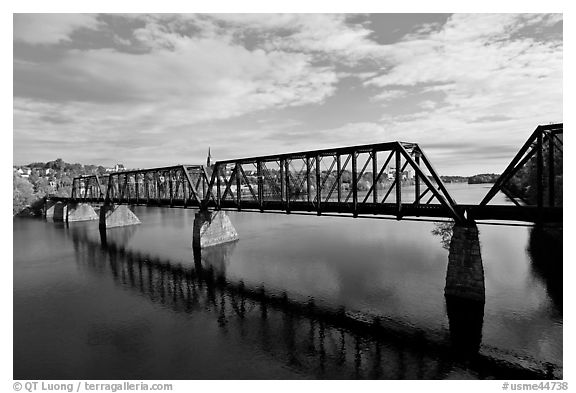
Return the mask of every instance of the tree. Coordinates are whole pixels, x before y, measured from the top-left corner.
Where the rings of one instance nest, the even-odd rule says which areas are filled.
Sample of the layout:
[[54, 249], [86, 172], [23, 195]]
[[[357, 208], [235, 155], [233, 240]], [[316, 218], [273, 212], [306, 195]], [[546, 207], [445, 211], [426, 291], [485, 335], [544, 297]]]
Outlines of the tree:
[[37, 182], [34, 185], [34, 189], [35, 193], [42, 197], [43, 196], [52, 192], [52, 188], [49, 184], [48, 180], [45, 178], [39, 178]]
[[61, 185], [66, 187], [70, 186], [71, 188], [73, 181], [73, 180], [70, 176], [66, 175], [64, 176], [62, 176], [61, 180], [60, 178], [60, 183]]
[[55, 166], [57, 170], [62, 171], [65, 167], [66, 164], [65, 163], [61, 158], [58, 158], [55, 162]]
[[28, 206], [29, 206], [34, 202], [36, 198], [33, 191], [33, 187], [31, 183], [27, 180], [16, 173], [14, 173], [13, 178], [13, 215], [17, 214], [24, 210]]
[[33, 186], [38, 182], [39, 178], [39, 177], [36, 171], [34, 169], [30, 174], [28, 180]]

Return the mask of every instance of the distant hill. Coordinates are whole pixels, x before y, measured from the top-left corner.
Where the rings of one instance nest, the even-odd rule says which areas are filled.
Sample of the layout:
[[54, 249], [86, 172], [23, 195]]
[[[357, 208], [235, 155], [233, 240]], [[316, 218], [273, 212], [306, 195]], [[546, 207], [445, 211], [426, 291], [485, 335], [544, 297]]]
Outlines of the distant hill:
[[498, 179], [500, 175], [499, 174], [495, 174], [491, 173], [493, 174], [479, 174], [472, 176], [468, 177], [468, 184], [472, 184], [491, 183], [495, 183], [497, 179]]
[[440, 176], [441, 180], [445, 183], [457, 183], [466, 182], [468, 181], [468, 177], [460, 176]]

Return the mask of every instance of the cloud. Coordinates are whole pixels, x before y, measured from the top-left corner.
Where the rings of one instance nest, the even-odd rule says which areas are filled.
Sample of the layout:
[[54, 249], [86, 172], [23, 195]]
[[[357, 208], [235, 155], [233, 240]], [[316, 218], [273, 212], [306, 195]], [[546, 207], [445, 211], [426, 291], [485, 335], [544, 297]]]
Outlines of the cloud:
[[[562, 120], [562, 34], [546, 35], [562, 19], [561, 15], [503, 14], [452, 15], [445, 23], [405, 26], [410, 33], [397, 42], [378, 44], [365, 18], [353, 15], [311, 14], [161, 14], [157, 15], [31, 15], [15, 16], [14, 103], [14, 146], [18, 156], [40, 154], [43, 145], [90, 145], [87, 157], [124, 157], [140, 165], [169, 164], [177, 158], [188, 162], [194, 157], [204, 157], [208, 144], [223, 158], [397, 140], [417, 142], [422, 146], [452, 142], [475, 147], [462, 156], [472, 165], [505, 166], [504, 153], [482, 156], [481, 152], [495, 145], [519, 146], [537, 124]], [[436, 148], [429, 152], [442, 173], [455, 166], [447, 150]], [[158, 149], [171, 153], [158, 156]]]
[[87, 28], [94, 29], [98, 27], [99, 23], [95, 15], [83, 14], [14, 14], [14, 40], [34, 44], [53, 44], [62, 41], [66, 41], [70, 39], [70, 34], [79, 28]]
[[[43, 136], [40, 140], [55, 139], [75, 140], [80, 145], [88, 145], [101, 156], [104, 149], [110, 155], [125, 156], [143, 152], [134, 149], [120, 153], [126, 141], [133, 146], [156, 146], [165, 144], [165, 139], [182, 138], [190, 143], [200, 143], [200, 137], [193, 135], [196, 124], [232, 118], [260, 111], [297, 106], [318, 104], [334, 93], [338, 77], [332, 67], [314, 66], [311, 55], [258, 49], [251, 50], [233, 42], [227, 36], [203, 37], [188, 37], [168, 32], [146, 35], [140, 28], [137, 39], [146, 38], [147, 52], [129, 53], [110, 48], [81, 50], [72, 48], [54, 62], [20, 62], [14, 71], [14, 104], [15, 148], [29, 156], [41, 149], [39, 139], [33, 136], [37, 133]], [[93, 141], [97, 139], [107, 140], [106, 144]], [[63, 119], [75, 119], [68, 124]]]
[[[487, 149], [494, 145], [509, 143], [519, 146], [537, 125], [562, 121], [562, 40], [540, 40], [536, 28], [557, 23], [560, 19], [555, 16], [520, 14], [474, 14], [470, 15], [453, 15], [442, 28], [423, 31], [406, 37], [400, 42], [386, 46], [388, 65], [384, 73], [364, 83], [382, 89], [382, 93], [377, 93], [375, 97], [391, 95], [397, 89], [425, 93], [437, 93], [436, 100], [415, 100], [410, 115], [385, 114], [382, 119], [392, 135], [402, 136], [422, 143], [453, 140], [461, 141]], [[531, 26], [533, 35], [526, 34]]]
[[407, 95], [407, 91], [405, 90], [394, 90], [390, 89], [392, 90], [386, 90], [380, 93], [373, 97], [374, 102], [375, 101], [391, 101], [401, 97], [403, 97]]
[[351, 65], [367, 60], [377, 60], [380, 56], [381, 48], [372, 37], [373, 32], [362, 23], [348, 23], [349, 19], [356, 15], [336, 14], [213, 14], [208, 16], [217, 24], [223, 24], [228, 28], [236, 28], [238, 32], [246, 33], [252, 31], [260, 33], [265, 32], [263, 46], [268, 50], [277, 50], [308, 53], [312, 53], [325, 59], [336, 60]]
[[265, 109], [319, 103], [334, 92], [337, 75], [331, 67], [314, 65], [311, 55], [272, 50], [250, 49], [231, 41], [228, 35], [209, 37], [184, 36], [159, 25], [154, 21], [134, 32], [134, 38], [149, 49], [144, 53], [129, 53], [110, 48], [83, 50], [69, 50], [58, 62], [47, 64], [20, 64], [15, 71], [15, 96], [58, 102], [91, 102], [97, 104], [108, 102], [117, 106], [130, 102], [138, 115], [153, 115], [152, 110], [165, 121], [167, 113], [192, 123], [227, 118]]

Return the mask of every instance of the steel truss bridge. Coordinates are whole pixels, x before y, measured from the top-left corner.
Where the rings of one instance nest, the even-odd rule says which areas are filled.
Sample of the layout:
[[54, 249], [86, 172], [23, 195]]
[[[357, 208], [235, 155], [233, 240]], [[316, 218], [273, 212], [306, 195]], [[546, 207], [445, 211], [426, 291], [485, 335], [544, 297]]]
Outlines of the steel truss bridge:
[[[562, 183], [563, 123], [538, 126], [481, 202], [476, 205], [458, 204], [450, 194], [421, 147], [417, 143], [392, 142], [218, 161], [209, 167], [201, 165], [183, 165], [118, 172], [103, 176], [96, 175], [77, 177], [73, 181], [71, 201], [76, 202], [178, 207], [197, 207], [205, 209], [271, 212], [312, 212], [319, 215], [337, 213], [355, 217], [368, 215], [375, 216], [451, 218], [458, 222], [487, 219], [523, 221], [562, 221]], [[512, 201], [513, 205], [499, 205], [489, 204], [500, 191]], [[401, 187], [408, 184], [414, 187]]]

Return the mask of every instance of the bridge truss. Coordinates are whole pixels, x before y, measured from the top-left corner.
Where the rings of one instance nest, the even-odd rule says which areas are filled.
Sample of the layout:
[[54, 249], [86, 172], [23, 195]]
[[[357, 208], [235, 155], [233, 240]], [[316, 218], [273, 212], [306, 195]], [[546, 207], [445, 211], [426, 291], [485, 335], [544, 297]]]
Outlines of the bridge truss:
[[[457, 222], [488, 219], [523, 221], [562, 221], [562, 186], [563, 124], [538, 126], [481, 202], [475, 205], [458, 205], [449, 193], [424, 152], [417, 143], [392, 142], [219, 161], [209, 167], [198, 165], [184, 165], [119, 172], [100, 177], [95, 175], [74, 178], [71, 199], [78, 202], [125, 204], [179, 207], [195, 207], [242, 211], [311, 212], [319, 215], [333, 213], [355, 216], [362, 215], [392, 216], [397, 218], [412, 217], [452, 218]], [[503, 192], [514, 205], [488, 205], [499, 192]]]
[[[459, 220], [461, 216], [452, 198], [421, 148], [415, 143], [392, 142], [384, 143], [247, 158], [215, 162], [212, 172], [209, 193], [216, 193], [216, 209], [231, 208], [241, 210], [271, 210], [287, 212], [304, 211], [321, 213], [368, 214], [393, 215], [400, 219], [403, 215], [448, 216]], [[410, 192], [404, 185], [414, 185]]]
[[200, 165], [177, 165], [177, 166], [117, 172], [104, 176], [95, 175], [78, 177], [73, 180], [72, 199], [81, 202], [92, 202], [124, 204], [192, 207], [200, 205], [202, 201], [210, 199], [207, 192], [209, 180], [204, 167]]
[[421, 148], [415, 143], [392, 142], [386, 143], [246, 158], [216, 162], [213, 166], [185, 165], [111, 173], [101, 178], [95, 175], [74, 178], [71, 199], [82, 202], [191, 207], [222, 209], [293, 212], [314, 212], [319, 215], [326, 213], [390, 215], [400, 218], [405, 215], [417, 216], [462, 218], [457, 206]]
[[563, 124], [552, 124], [537, 127], [481, 202], [479, 206], [485, 206], [500, 192], [504, 193], [516, 206], [534, 206], [540, 209], [558, 207], [562, 207], [563, 133]]

